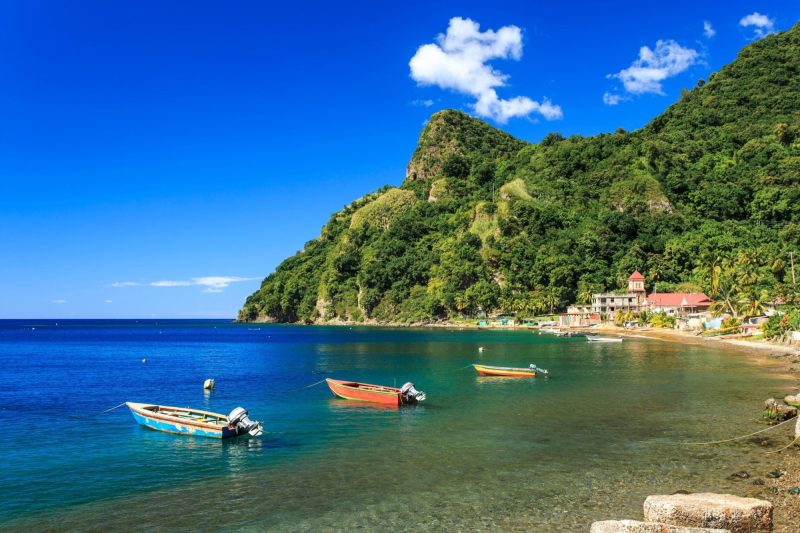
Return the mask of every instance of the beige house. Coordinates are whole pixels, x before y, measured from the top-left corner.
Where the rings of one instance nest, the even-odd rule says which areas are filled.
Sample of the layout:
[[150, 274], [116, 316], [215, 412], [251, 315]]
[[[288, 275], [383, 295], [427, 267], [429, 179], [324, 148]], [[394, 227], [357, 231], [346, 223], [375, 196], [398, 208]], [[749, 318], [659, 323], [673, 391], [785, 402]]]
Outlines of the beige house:
[[638, 313], [641, 310], [646, 308], [647, 302], [645, 287], [644, 285], [645, 279], [643, 275], [636, 270], [628, 279], [628, 292], [624, 294], [604, 293], [593, 294], [592, 299], [591, 312], [596, 313], [613, 314], [617, 311]]

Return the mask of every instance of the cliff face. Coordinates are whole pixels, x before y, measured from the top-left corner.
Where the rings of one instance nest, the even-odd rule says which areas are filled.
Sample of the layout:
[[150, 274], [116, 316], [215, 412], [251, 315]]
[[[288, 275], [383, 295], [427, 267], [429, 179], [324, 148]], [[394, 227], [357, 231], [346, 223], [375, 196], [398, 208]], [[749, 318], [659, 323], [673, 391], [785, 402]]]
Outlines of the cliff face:
[[455, 110], [445, 110], [432, 115], [421, 134], [416, 148], [407, 167], [405, 180], [424, 180], [443, 175], [447, 165], [449, 173], [457, 173], [466, 169], [509, 157], [527, 144], [504, 132]]
[[433, 115], [423, 130], [400, 188], [388, 187], [364, 197], [332, 216], [320, 235], [296, 255], [285, 260], [246, 301], [238, 317], [242, 320], [316, 321], [331, 320], [417, 321], [474, 313], [478, 309], [531, 314], [558, 308], [598, 290], [618, 288], [636, 268], [664, 289], [679, 283], [693, 283], [708, 291], [707, 267], [745, 257], [754, 289], [776, 291], [786, 286], [788, 251], [800, 247], [800, 25], [789, 31], [762, 39], [743, 49], [735, 61], [693, 88], [641, 130], [588, 137], [549, 134], [540, 144], [528, 144], [463, 113], [449, 109]]

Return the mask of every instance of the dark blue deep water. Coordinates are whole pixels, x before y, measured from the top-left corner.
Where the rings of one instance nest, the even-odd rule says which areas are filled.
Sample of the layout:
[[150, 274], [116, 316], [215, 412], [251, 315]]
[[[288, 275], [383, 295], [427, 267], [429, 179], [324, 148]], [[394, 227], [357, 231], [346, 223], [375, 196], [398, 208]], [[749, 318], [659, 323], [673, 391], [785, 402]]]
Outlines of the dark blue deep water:
[[[627, 339], [621, 344], [593, 345], [580, 338], [557, 338], [528, 331], [473, 331], [247, 325], [212, 320], [66, 321], [0, 321], [0, 423], [5, 430], [0, 475], [0, 528], [26, 530], [119, 530], [169, 528], [198, 530], [459, 529], [587, 530], [592, 519], [639, 515], [646, 494], [684, 489], [741, 491], [726, 475], [743, 467], [758, 467], [763, 456], [748, 443], [709, 448], [685, 447], [680, 441], [716, 439], [752, 431], [763, 398], [783, 392], [788, 383], [736, 353], [658, 341]], [[222, 442], [155, 432], [137, 426], [126, 407], [100, 414], [126, 400], [192, 407], [226, 413], [240, 404], [267, 428], [263, 438]], [[386, 409], [334, 399], [324, 383], [309, 387], [328, 376], [398, 386], [411, 379], [429, 398], [418, 407]], [[549, 380], [479, 378], [467, 364], [525, 365], [534, 362], [552, 371]], [[215, 377], [217, 389], [205, 394], [202, 382]]]

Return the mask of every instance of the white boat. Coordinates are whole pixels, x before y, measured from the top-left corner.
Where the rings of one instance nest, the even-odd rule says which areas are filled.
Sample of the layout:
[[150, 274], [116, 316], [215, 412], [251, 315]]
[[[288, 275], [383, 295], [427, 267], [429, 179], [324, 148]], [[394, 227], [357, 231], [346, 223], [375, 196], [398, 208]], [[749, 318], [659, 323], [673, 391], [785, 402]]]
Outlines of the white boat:
[[595, 335], [587, 335], [586, 337], [589, 342], [621, 342], [624, 340], [620, 337], [603, 337]]

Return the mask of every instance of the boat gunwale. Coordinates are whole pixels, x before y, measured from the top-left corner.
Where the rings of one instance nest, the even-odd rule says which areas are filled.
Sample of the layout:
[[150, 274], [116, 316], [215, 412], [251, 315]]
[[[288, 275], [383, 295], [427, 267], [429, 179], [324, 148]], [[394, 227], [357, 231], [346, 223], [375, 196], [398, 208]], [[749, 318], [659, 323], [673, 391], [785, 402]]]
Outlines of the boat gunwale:
[[536, 373], [536, 370], [528, 368], [520, 367], [505, 367], [488, 365], [478, 364], [472, 364], [476, 369], [480, 368], [484, 368], [493, 370], [510, 371], [514, 371], [532, 373]]
[[[396, 395], [400, 393], [400, 389], [386, 386], [368, 384], [359, 382], [338, 380], [331, 378], [326, 378], [330, 386], [331, 382], [336, 386], [341, 387], [346, 389], [357, 390], [373, 393], [381, 394], [389, 396], [392, 395]], [[352, 384], [359, 385], [357, 386], [352, 386]]]
[[[133, 402], [126, 402], [126, 404], [131, 410], [144, 417], [185, 425], [189, 425], [221, 432], [228, 426], [227, 421], [227, 417], [218, 413], [196, 409], [175, 407], [157, 404], [149, 404]], [[159, 409], [168, 409], [190, 413], [195, 413], [214, 416], [220, 419], [221, 424], [216, 424], [190, 419], [182, 418], [146, 409], [146, 407], [158, 407]]]

